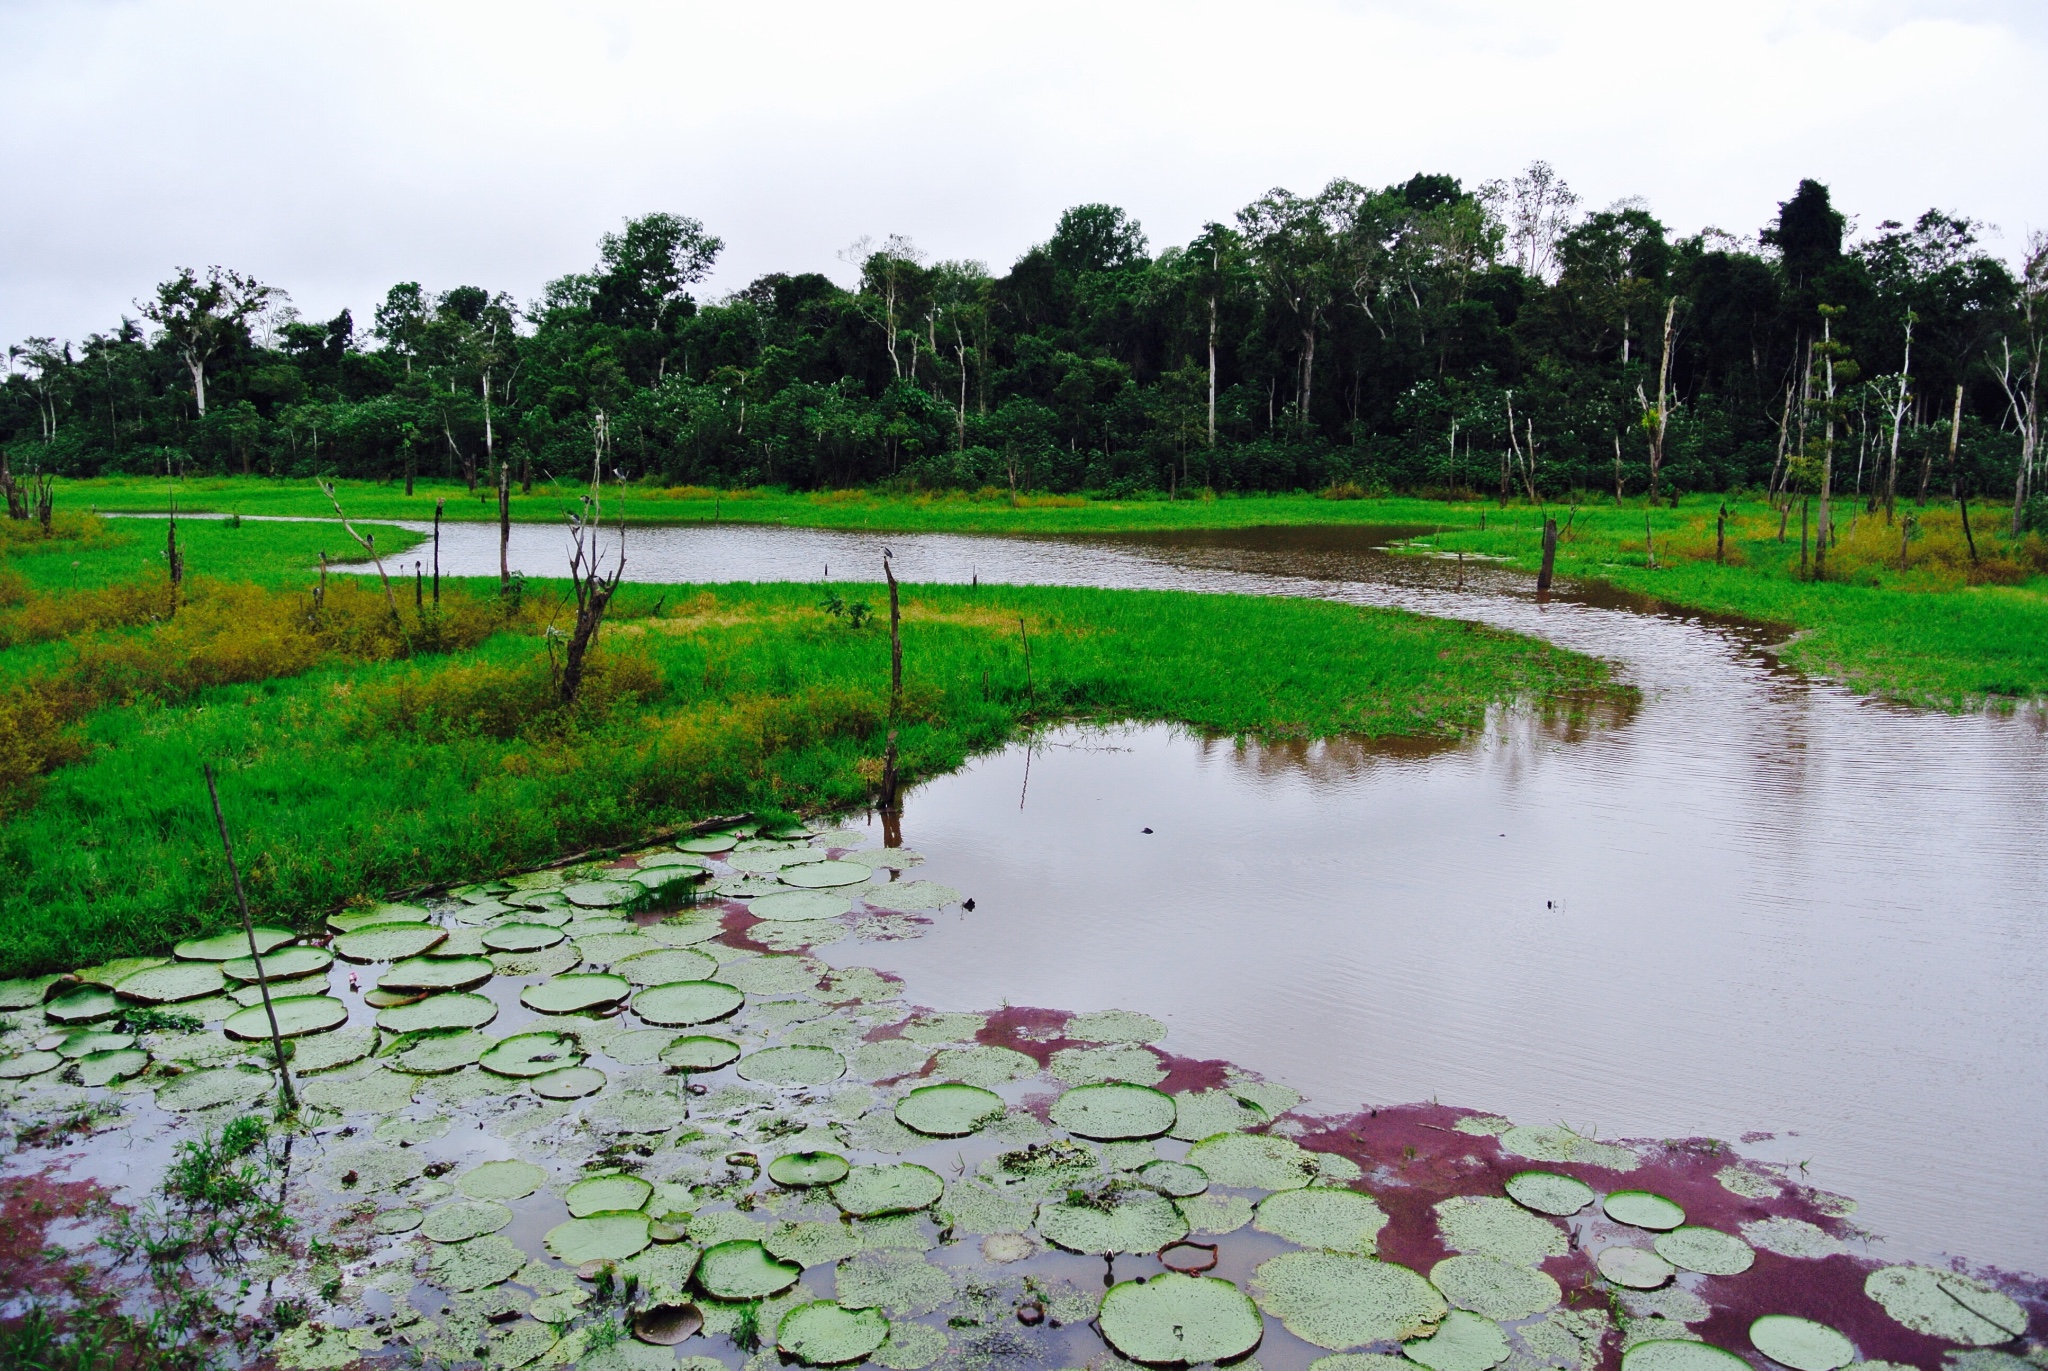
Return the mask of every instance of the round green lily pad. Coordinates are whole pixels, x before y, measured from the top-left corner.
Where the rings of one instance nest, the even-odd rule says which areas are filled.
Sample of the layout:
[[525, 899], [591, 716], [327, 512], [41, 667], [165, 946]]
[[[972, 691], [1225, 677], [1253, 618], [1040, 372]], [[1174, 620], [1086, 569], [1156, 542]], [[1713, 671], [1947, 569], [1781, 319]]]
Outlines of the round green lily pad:
[[674, 844], [678, 851], [688, 853], [708, 853], [713, 854], [732, 850], [739, 839], [733, 832], [714, 832], [683, 839]]
[[389, 1236], [415, 1231], [421, 1226], [424, 1216], [418, 1208], [402, 1207], [383, 1211], [375, 1215], [372, 1221], [372, 1230], [377, 1234]]
[[1371, 1197], [1351, 1190], [1325, 1187], [1311, 1187], [1273, 1193], [1259, 1203], [1254, 1226], [1303, 1247], [1364, 1254], [1374, 1253], [1378, 1234], [1389, 1218]]
[[1190, 1148], [1186, 1161], [1201, 1168], [1215, 1184], [1237, 1188], [1277, 1190], [1303, 1188], [1319, 1175], [1314, 1156], [1287, 1138], [1231, 1132], [1208, 1138]]
[[1662, 1339], [1638, 1343], [1622, 1355], [1622, 1371], [1748, 1371], [1749, 1363], [1736, 1354], [1702, 1342], [1690, 1340]]
[[961, 1137], [973, 1133], [991, 1116], [1000, 1116], [1005, 1108], [1003, 1099], [993, 1092], [970, 1085], [950, 1083], [922, 1087], [913, 1090], [896, 1104], [894, 1112], [898, 1121], [917, 1132], [936, 1137]]
[[512, 1077], [538, 1077], [551, 1071], [580, 1064], [585, 1055], [571, 1038], [549, 1031], [538, 1031], [514, 1035], [501, 1040], [482, 1054], [478, 1062], [485, 1071]]
[[136, 1041], [132, 1034], [98, 1031], [86, 1028], [71, 1031], [52, 1049], [67, 1060], [75, 1060], [91, 1053], [135, 1047]]
[[446, 931], [429, 923], [401, 922], [374, 924], [338, 935], [331, 943], [332, 950], [344, 959], [361, 963], [393, 961], [421, 955], [447, 938]]
[[1429, 1273], [1429, 1280], [1457, 1308], [1471, 1310], [1487, 1319], [1506, 1322], [1526, 1318], [1555, 1306], [1563, 1295], [1556, 1280], [1540, 1270], [1481, 1255], [1456, 1255], [1439, 1262]]
[[452, 1292], [461, 1293], [499, 1284], [517, 1273], [530, 1260], [522, 1250], [500, 1234], [487, 1234], [464, 1242], [437, 1245], [429, 1260], [428, 1281]]
[[541, 1013], [565, 1014], [614, 1005], [631, 993], [632, 986], [622, 977], [601, 973], [567, 974], [529, 987], [521, 991], [520, 1002], [527, 1007]]
[[1135, 1173], [1141, 1181], [1168, 1196], [1184, 1198], [1200, 1194], [1208, 1188], [1209, 1178], [1200, 1168], [1183, 1162], [1160, 1160], [1146, 1164]]
[[173, 1078], [157, 1088], [155, 1096], [158, 1107], [175, 1112], [187, 1112], [213, 1108], [233, 1103], [248, 1104], [269, 1092], [275, 1082], [269, 1072], [252, 1066], [235, 1065], [192, 1071]]
[[634, 996], [631, 1006], [632, 1012], [648, 1023], [664, 1026], [684, 1026], [715, 1021], [734, 1013], [744, 1001], [743, 993], [731, 985], [719, 981], [701, 980], [668, 983], [643, 989]]
[[1967, 1346], [1993, 1346], [2024, 1334], [2029, 1324], [2025, 1309], [2003, 1293], [1959, 1273], [1925, 1267], [1895, 1266], [1872, 1272], [1865, 1282], [1865, 1293], [1882, 1306], [1891, 1318], [1911, 1330]]
[[661, 1052], [660, 1061], [667, 1066], [687, 1072], [706, 1072], [720, 1069], [736, 1060], [742, 1051], [738, 1044], [715, 1036], [693, 1035], [677, 1039]]
[[611, 972], [626, 978], [636, 986], [648, 987], [672, 983], [707, 980], [716, 974], [718, 964], [715, 958], [693, 948], [659, 948], [622, 958], [612, 964]]
[[122, 1004], [110, 990], [96, 986], [83, 986], [58, 996], [44, 1003], [43, 1010], [48, 1019], [59, 1024], [86, 1024], [111, 1017], [122, 1008]]
[[833, 1196], [841, 1209], [855, 1216], [864, 1218], [922, 1210], [937, 1201], [945, 1188], [941, 1177], [930, 1169], [913, 1163], [854, 1167], [833, 1189]]
[[1601, 1250], [1596, 1259], [1596, 1265], [1602, 1276], [1614, 1284], [1638, 1290], [1656, 1289], [1672, 1278], [1674, 1270], [1670, 1263], [1650, 1250], [1628, 1246], [1612, 1246]]
[[[325, 970], [333, 964], [334, 956], [327, 949], [307, 946], [280, 947], [262, 955], [261, 969], [264, 976], [273, 980], [283, 980], [312, 975]], [[252, 983], [259, 979], [256, 960], [245, 955], [222, 962], [222, 972], [231, 980]]]
[[1051, 1107], [1049, 1118], [1056, 1125], [1077, 1136], [1097, 1140], [1144, 1139], [1165, 1135], [1173, 1126], [1177, 1115], [1173, 1097], [1148, 1086], [1107, 1083], [1083, 1085], [1066, 1091]]
[[1402, 1350], [1408, 1359], [1434, 1371], [1488, 1371], [1509, 1357], [1509, 1346], [1503, 1330], [1493, 1321], [1463, 1310], [1452, 1310], [1430, 1337], [1407, 1342]]
[[804, 889], [841, 887], [869, 881], [873, 874], [872, 869], [865, 865], [841, 861], [824, 860], [782, 869], [777, 878], [784, 884]]
[[1151, 1191], [1119, 1196], [1106, 1205], [1099, 1202], [1043, 1204], [1037, 1215], [1037, 1229], [1046, 1239], [1069, 1251], [1100, 1255], [1120, 1253], [1154, 1252], [1188, 1235], [1188, 1223], [1173, 1202]]
[[451, 992], [435, 995], [403, 1005], [379, 1010], [376, 1020], [378, 1027], [395, 1034], [441, 1030], [484, 1027], [494, 1021], [498, 1011], [496, 1003], [484, 995], [460, 992]]
[[66, 1059], [54, 1051], [27, 1051], [0, 1061], [0, 1079], [26, 1079], [63, 1066]]
[[736, 1069], [742, 1079], [781, 1086], [804, 1086], [819, 1085], [837, 1079], [845, 1073], [845, 1061], [837, 1052], [821, 1046], [785, 1045], [765, 1049], [742, 1058]]
[[489, 1038], [477, 1030], [454, 1030], [432, 1033], [418, 1038], [386, 1062], [400, 1070], [421, 1075], [440, 1075], [450, 1073], [476, 1063], [484, 1051], [494, 1044]]
[[507, 952], [532, 952], [551, 947], [563, 941], [566, 936], [560, 928], [544, 923], [502, 923], [482, 933], [482, 943], [489, 950]]
[[225, 986], [225, 978], [218, 963], [192, 961], [170, 963], [135, 972], [114, 986], [115, 993], [123, 998], [147, 1004], [178, 1003], [221, 993]]
[[419, 1225], [419, 1231], [430, 1240], [441, 1243], [460, 1242], [495, 1232], [509, 1224], [513, 1218], [513, 1212], [503, 1204], [487, 1200], [465, 1199], [441, 1206], [426, 1213]]
[[138, 1048], [121, 1048], [96, 1051], [77, 1059], [81, 1084], [90, 1087], [99, 1087], [139, 1074], [149, 1063], [149, 1054]]
[[648, 1217], [640, 1213], [600, 1213], [585, 1217], [569, 1219], [549, 1230], [544, 1239], [547, 1250], [568, 1265], [578, 1266], [591, 1261], [622, 1261], [644, 1250], [649, 1245]]
[[1256, 1269], [1252, 1292], [1261, 1309], [1279, 1319], [1292, 1334], [1317, 1346], [1338, 1352], [1374, 1343], [1425, 1336], [1436, 1328], [1450, 1311], [1443, 1297], [1419, 1275], [1406, 1267], [1366, 1257], [1323, 1252], [1297, 1251], [1270, 1258]]
[[784, 868], [825, 861], [827, 854], [820, 850], [794, 846], [765, 845], [755, 848], [737, 850], [725, 860], [733, 871], [751, 874], [765, 874], [777, 872]]
[[799, 889], [767, 895], [752, 900], [746, 905], [748, 913], [761, 920], [773, 922], [801, 922], [832, 919], [850, 913], [853, 907], [851, 899], [827, 890], [803, 890]]
[[[173, 948], [174, 954], [178, 959], [221, 962], [247, 957], [249, 953], [249, 934], [241, 929], [201, 938], [182, 941]], [[258, 955], [264, 955], [293, 941], [296, 936], [292, 931], [266, 926], [257, 926], [252, 930]]]
[[423, 992], [467, 990], [488, 980], [495, 974], [495, 965], [485, 956], [422, 956], [400, 960], [378, 979], [380, 989], [401, 992]]
[[328, 926], [339, 933], [349, 933], [379, 924], [409, 922], [424, 923], [432, 921], [428, 910], [418, 906], [395, 904], [378, 904], [363, 908], [347, 910], [328, 917]]
[[1603, 1210], [1610, 1219], [1632, 1226], [1660, 1232], [1676, 1228], [1684, 1223], [1685, 1213], [1682, 1207], [1667, 1198], [1650, 1192], [1637, 1190], [1613, 1192], [1603, 1201]]
[[1102, 1298], [1098, 1325], [1109, 1344], [1126, 1359], [1147, 1364], [1190, 1364], [1230, 1359], [1250, 1351], [1261, 1339], [1264, 1324], [1252, 1299], [1227, 1280], [1168, 1272], [1144, 1281], [1124, 1281], [1111, 1288]]
[[1772, 1360], [1795, 1371], [1838, 1371], [1856, 1359], [1855, 1348], [1842, 1333], [1824, 1324], [1791, 1315], [1765, 1315], [1752, 1322], [1749, 1332], [1752, 1345]]
[[0, 981], [0, 1011], [27, 1009], [42, 1004], [48, 994], [63, 978], [55, 975]]
[[608, 1080], [602, 1071], [589, 1066], [572, 1066], [557, 1069], [530, 1079], [530, 1088], [535, 1094], [547, 1099], [568, 1100], [583, 1098], [599, 1092]]
[[819, 1300], [798, 1306], [782, 1317], [776, 1332], [777, 1348], [809, 1365], [832, 1366], [859, 1361], [880, 1348], [889, 1334], [889, 1322], [879, 1309], [849, 1310], [832, 1301]]
[[1661, 1234], [1652, 1243], [1657, 1254], [1679, 1269], [1717, 1276], [1734, 1276], [1748, 1270], [1754, 1261], [1754, 1250], [1739, 1238], [1710, 1228], [1686, 1226]]
[[[275, 997], [271, 1003], [280, 1037], [293, 1037], [328, 1031], [347, 1022], [349, 1010], [344, 1002], [325, 995]], [[240, 1010], [226, 1019], [221, 1028], [228, 1037], [243, 1040], [261, 1040], [270, 1036], [270, 1016], [260, 1002], [253, 1007]]]
[[1509, 1196], [1525, 1207], [1547, 1215], [1564, 1216], [1578, 1212], [1597, 1197], [1591, 1187], [1575, 1178], [1550, 1172], [1530, 1170], [1518, 1173], [1507, 1180], [1505, 1188]]
[[1564, 1256], [1568, 1250], [1565, 1232], [1554, 1222], [1531, 1213], [1505, 1197], [1454, 1196], [1433, 1206], [1447, 1246], [1453, 1251], [1490, 1256], [1516, 1264], [1534, 1265], [1551, 1256]]
[[694, 1279], [704, 1292], [716, 1298], [731, 1300], [756, 1300], [775, 1295], [795, 1284], [801, 1274], [801, 1266], [778, 1260], [768, 1253], [761, 1241], [733, 1240], [709, 1246], [700, 1257]]
[[581, 883], [564, 887], [563, 894], [572, 904], [583, 907], [609, 908], [624, 904], [639, 894], [641, 887], [629, 881], [599, 881]]
[[635, 1176], [621, 1174], [588, 1178], [571, 1185], [563, 1195], [572, 1217], [586, 1217], [602, 1211], [632, 1212], [640, 1210], [647, 1202], [655, 1187], [649, 1182]]
[[834, 1184], [846, 1178], [851, 1168], [845, 1158], [830, 1152], [813, 1151], [782, 1154], [770, 1161], [767, 1168], [768, 1176], [778, 1185], [797, 1188]]
[[509, 1201], [523, 1198], [536, 1192], [546, 1179], [546, 1171], [534, 1164], [520, 1159], [485, 1161], [464, 1174], [457, 1183], [457, 1188], [470, 1198]]

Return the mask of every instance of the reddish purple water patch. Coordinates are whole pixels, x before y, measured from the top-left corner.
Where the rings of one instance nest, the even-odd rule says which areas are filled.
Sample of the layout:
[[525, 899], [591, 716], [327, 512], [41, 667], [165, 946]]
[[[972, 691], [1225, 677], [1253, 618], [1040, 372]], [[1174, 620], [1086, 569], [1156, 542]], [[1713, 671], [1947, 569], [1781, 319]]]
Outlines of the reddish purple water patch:
[[46, 1300], [63, 1292], [69, 1263], [50, 1260], [49, 1227], [56, 1223], [83, 1217], [106, 1201], [109, 1193], [94, 1182], [56, 1180], [48, 1170], [10, 1179], [0, 1186], [0, 1294], [28, 1296], [32, 1300]]

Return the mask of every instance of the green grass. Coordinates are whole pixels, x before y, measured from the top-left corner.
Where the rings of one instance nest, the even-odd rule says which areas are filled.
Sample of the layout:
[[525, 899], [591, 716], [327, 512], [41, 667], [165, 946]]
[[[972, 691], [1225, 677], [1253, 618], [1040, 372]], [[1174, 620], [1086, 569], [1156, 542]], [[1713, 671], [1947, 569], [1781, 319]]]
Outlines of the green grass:
[[[171, 704], [145, 698], [89, 716], [90, 755], [45, 777], [33, 802], [0, 823], [0, 977], [158, 951], [177, 938], [226, 926], [233, 906], [199, 771], [213, 760], [258, 915], [303, 925], [351, 896], [487, 875], [594, 845], [626, 844], [669, 822], [741, 807], [816, 809], [863, 804], [871, 795], [888, 726], [886, 619], [855, 632], [817, 608], [817, 591], [796, 584], [626, 588], [605, 638], [610, 696], [567, 714], [551, 706], [546, 642], [528, 632], [501, 632], [471, 651], [410, 661], [326, 666], [299, 676], [211, 688]], [[911, 778], [935, 776], [1039, 723], [1073, 719], [1169, 720], [1224, 734], [1450, 737], [1481, 726], [1490, 706], [1516, 698], [1561, 708], [1614, 689], [1602, 664], [1523, 638], [1447, 621], [1312, 601], [1055, 588], [917, 587], [905, 589], [906, 709], [898, 721], [904, 770]], [[214, 535], [260, 575], [304, 549], [291, 525], [250, 524]], [[134, 547], [120, 543], [62, 560], [134, 559]], [[838, 586], [842, 595], [885, 606], [883, 587]], [[280, 595], [302, 596], [305, 579], [277, 571]], [[532, 583], [529, 601], [563, 595], [563, 584]], [[1017, 620], [1031, 632], [1029, 684]]]
[[[336, 561], [361, 560], [361, 549], [335, 524], [244, 522], [238, 526], [220, 519], [179, 519], [178, 539], [188, 576], [207, 576], [274, 587], [305, 583], [323, 551]], [[161, 571], [166, 565], [166, 519], [115, 518], [99, 521], [84, 543], [66, 539], [18, 544], [5, 561], [6, 568], [21, 575], [32, 590], [48, 592], [88, 589], [133, 580], [149, 570]], [[397, 555], [421, 544], [422, 536], [392, 525], [359, 523], [358, 530], [371, 536], [391, 575], [412, 581], [411, 557], [400, 567]]]

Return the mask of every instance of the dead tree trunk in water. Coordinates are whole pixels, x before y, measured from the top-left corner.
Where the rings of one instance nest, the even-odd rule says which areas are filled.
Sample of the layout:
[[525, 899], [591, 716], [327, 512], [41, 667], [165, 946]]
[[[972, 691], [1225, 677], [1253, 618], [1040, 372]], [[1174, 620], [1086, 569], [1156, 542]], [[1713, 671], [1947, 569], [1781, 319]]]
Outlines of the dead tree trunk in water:
[[894, 575], [889, 557], [885, 553], [884, 566], [889, 595], [891, 662], [890, 716], [893, 721], [900, 716], [902, 703], [902, 647], [900, 633], [900, 608], [898, 583]]
[[1555, 518], [1546, 518], [1542, 532], [1541, 561], [1537, 586], [1539, 597], [1547, 596], [1552, 583], [1554, 561], [1558, 540], [1558, 527]]
[[439, 554], [441, 535], [441, 525], [445, 502], [445, 498], [437, 498], [435, 506], [433, 533], [433, 603], [438, 607], [440, 596], [440, 577]]
[[509, 588], [510, 484], [509, 464], [500, 463], [498, 473], [498, 501], [499, 511], [501, 591]]
[[374, 550], [374, 535], [364, 535], [357, 532], [347, 518], [338, 501], [332, 482], [324, 484], [323, 488], [335, 509], [344, 529], [354, 541], [358, 543], [372, 559], [377, 568], [392, 618], [396, 622], [399, 617], [393, 590], [381, 559]]
[[608, 425], [601, 410], [596, 421], [591, 490], [584, 498], [584, 511], [569, 513], [572, 537], [570, 576], [577, 607], [575, 626], [567, 643], [561, 685], [562, 704], [572, 704], [584, 680], [588, 651], [596, 639], [604, 614], [622, 578], [626, 562], [623, 517], [620, 525], [621, 543], [618, 562], [608, 577], [602, 572], [599, 539], [601, 528], [601, 484], [605, 451], [608, 445]]
[[281, 1081], [283, 1095], [289, 1111], [296, 1112], [298, 1103], [269, 989], [238, 869], [234, 857], [210, 764], [204, 764], [203, 770], [238, 905], [269, 1026], [274, 1055]]

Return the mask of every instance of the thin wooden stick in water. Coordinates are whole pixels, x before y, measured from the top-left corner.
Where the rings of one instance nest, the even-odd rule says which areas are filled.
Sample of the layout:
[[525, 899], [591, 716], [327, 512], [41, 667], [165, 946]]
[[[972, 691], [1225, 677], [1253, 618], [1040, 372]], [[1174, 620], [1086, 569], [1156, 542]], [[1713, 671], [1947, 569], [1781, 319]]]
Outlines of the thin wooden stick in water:
[[203, 771], [245, 930], [251, 957], [269, 1024], [275, 1057], [283, 1085], [284, 1096], [289, 1110], [296, 1112], [298, 1103], [288, 1067], [265, 973], [256, 941], [243, 887], [240, 880], [210, 764], [203, 764]]

